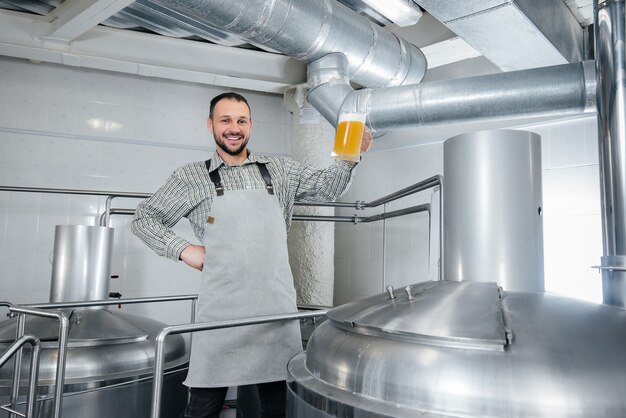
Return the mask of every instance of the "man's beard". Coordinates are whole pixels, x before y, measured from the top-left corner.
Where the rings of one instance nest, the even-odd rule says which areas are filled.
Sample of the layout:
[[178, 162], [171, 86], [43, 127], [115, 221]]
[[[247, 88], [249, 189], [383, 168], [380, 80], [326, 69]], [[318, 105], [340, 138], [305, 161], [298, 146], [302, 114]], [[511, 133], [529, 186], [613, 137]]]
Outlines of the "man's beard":
[[233, 149], [228, 148], [225, 142], [221, 137], [214, 135], [215, 141], [216, 143], [223, 151], [232, 156], [236, 156], [242, 153], [243, 151], [246, 147], [249, 140], [249, 137], [244, 138], [240, 145], [237, 148]]

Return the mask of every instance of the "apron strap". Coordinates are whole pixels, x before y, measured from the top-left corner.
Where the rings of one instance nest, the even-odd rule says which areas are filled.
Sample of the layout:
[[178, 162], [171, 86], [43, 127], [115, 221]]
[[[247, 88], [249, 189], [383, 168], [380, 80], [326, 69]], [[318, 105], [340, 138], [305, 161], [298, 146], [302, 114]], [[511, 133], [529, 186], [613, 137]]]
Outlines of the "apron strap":
[[221, 182], [221, 178], [218, 172], [218, 170], [210, 171], [210, 159], [209, 159], [205, 161], [206, 168], [209, 173], [209, 176], [214, 185], [216, 190], [217, 196], [221, 196], [224, 194], [224, 190], [223, 186]]
[[[217, 170], [210, 171], [210, 159], [205, 161], [205, 165], [209, 174], [211, 180], [215, 187], [217, 196], [221, 196], [224, 194], [224, 190], [223, 186], [221, 182], [221, 177]], [[274, 191], [271, 176], [265, 164], [265, 163], [256, 162], [257, 165], [265, 183], [268, 194], [273, 195]]]
[[271, 176], [265, 164], [265, 163], [256, 162], [265, 183], [268, 194], [273, 195], [274, 193], [272, 181]]

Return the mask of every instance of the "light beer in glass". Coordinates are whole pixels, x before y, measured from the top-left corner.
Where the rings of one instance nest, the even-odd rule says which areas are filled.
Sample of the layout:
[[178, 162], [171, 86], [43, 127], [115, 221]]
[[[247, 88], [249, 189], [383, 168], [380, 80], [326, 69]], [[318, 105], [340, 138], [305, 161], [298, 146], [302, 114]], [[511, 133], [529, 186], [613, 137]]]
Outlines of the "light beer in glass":
[[364, 129], [366, 117], [366, 113], [355, 113], [344, 113], [340, 114], [336, 132], [334, 147], [331, 156], [335, 158], [358, 162], [360, 158], [360, 153], [361, 141]]

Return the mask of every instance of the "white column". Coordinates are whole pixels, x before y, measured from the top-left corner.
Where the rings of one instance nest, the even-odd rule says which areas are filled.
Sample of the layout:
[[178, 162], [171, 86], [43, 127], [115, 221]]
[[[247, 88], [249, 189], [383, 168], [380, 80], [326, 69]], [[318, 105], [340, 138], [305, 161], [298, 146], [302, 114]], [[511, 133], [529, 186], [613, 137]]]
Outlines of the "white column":
[[[334, 222], [325, 222], [294, 221], [288, 237], [289, 257], [297, 294], [297, 304], [333, 306], [334, 278]], [[332, 161], [330, 157], [334, 135], [334, 129], [306, 100], [306, 84], [290, 87], [284, 94], [284, 107], [292, 113], [292, 156], [295, 161], [318, 168], [328, 167]], [[293, 214], [333, 216], [335, 212], [334, 208], [296, 207]]]

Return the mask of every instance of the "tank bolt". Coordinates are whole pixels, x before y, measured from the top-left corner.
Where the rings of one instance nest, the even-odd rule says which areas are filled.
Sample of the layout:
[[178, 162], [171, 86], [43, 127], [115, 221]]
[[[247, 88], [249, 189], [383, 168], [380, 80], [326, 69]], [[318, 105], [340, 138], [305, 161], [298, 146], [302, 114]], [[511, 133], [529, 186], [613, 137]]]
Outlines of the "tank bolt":
[[510, 329], [506, 329], [505, 332], [506, 339], [507, 341], [507, 345], [511, 345], [513, 340], [513, 334], [511, 330]]
[[412, 286], [407, 286], [405, 289], [406, 292], [408, 296], [408, 300], [410, 301], [415, 299], [414, 298], [411, 293], [412, 288], [410, 287]]
[[395, 299], [396, 297], [394, 293], [394, 290], [393, 286], [390, 285], [386, 287], [386, 289], [389, 295], [390, 299]]

